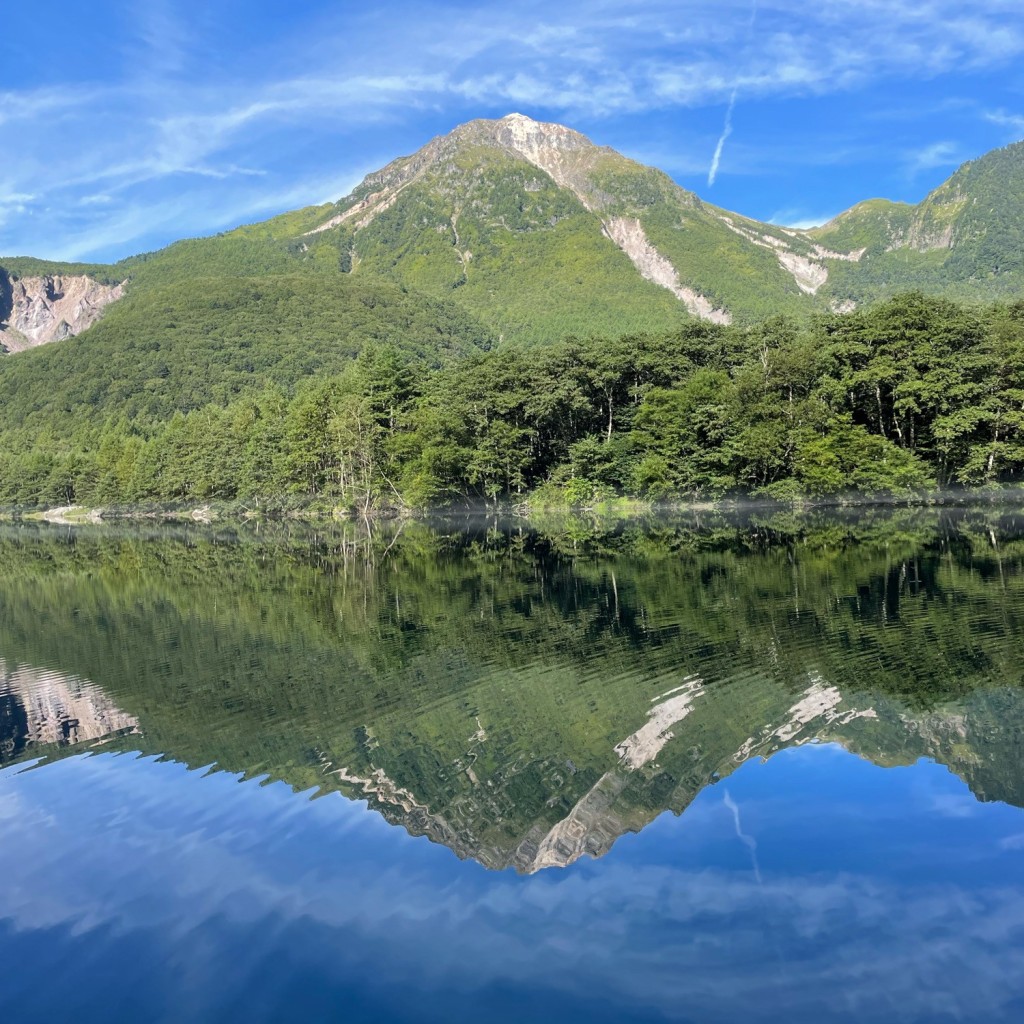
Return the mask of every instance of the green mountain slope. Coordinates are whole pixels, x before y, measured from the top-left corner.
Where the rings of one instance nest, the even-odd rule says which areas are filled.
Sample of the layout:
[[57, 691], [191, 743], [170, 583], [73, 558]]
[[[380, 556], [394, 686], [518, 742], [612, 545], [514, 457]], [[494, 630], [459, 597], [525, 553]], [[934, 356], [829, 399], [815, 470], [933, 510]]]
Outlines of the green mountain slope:
[[[791, 273], [782, 267], [769, 244], [747, 222], [706, 205], [658, 171], [640, 165], [563, 126], [537, 123], [518, 114], [495, 121], [473, 121], [369, 177], [348, 197], [340, 201], [317, 233], [335, 237], [340, 251], [350, 250], [352, 272], [380, 274], [432, 293], [452, 293], [504, 335], [538, 342], [570, 333], [618, 333], [669, 328], [686, 314], [724, 321], [801, 308], [802, 291]], [[770, 229], [773, 244], [807, 249], [811, 245]]]
[[[18, 312], [4, 309], [4, 281], [41, 279], [46, 275], [85, 275], [110, 287], [127, 281], [127, 295], [179, 284], [202, 306], [203, 281], [214, 276], [304, 275], [384, 281], [463, 307], [497, 339], [545, 342], [565, 336], [671, 330], [688, 317], [745, 323], [779, 312], [795, 315], [846, 307], [912, 287], [961, 298], [996, 297], [1019, 293], [1024, 276], [1024, 142], [971, 161], [917, 206], [870, 199], [809, 233], [763, 224], [704, 203], [658, 170], [639, 164], [564, 127], [513, 114], [499, 120], [471, 121], [369, 176], [340, 202], [297, 211], [209, 238], [188, 240], [110, 266], [48, 263], [28, 258], [0, 259], [0, 347], [5, 323]], [[161, 325], [139, 319], [135, 333], [159, 340]], [[92, 320], [59, 329], [55, 336], [80, 333]]]
[[1024, 288], [1024, 141], [993, 151], [962, 166], [954, 175], [915, 206], [874, 199], [860, 204], [809, 234], [825, 247], [864, 251], [856, 263], [837, 264], [825, 292], [837, 300], [862, 301], [882, 297], [910, 287], [955, 298], [970, 299], [1019, 296]]
[[458, 306], [407, 292], [388, 282], [362, 280], [341, 275], [291, 275], [253, 277], [208, 277], [199, 290], [188, 290], [180, 282], [140, 288], [110, 308], [101, 321], [83, 335], [26, 352], [0, 362], [0, 385], [5, 399], [0, 421], [5, 428], [60, 429], [113, 415], [149, 422], [212, 403], [223, 404], [235, 397], [274, 385], [287, 390], [297, 381], [315, 374], [337, 375], [367, 344], [394, 348], [435, 365], [453, 355], [464, 355], [490, 342], [487, 332]]

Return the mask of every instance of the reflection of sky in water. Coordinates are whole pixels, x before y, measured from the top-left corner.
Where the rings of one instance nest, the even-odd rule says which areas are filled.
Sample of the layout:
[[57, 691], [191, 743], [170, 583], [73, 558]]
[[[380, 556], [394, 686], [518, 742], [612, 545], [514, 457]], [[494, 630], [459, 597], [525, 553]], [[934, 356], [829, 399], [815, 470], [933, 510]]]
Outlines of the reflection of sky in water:
[[622, 838], [606, 858], [526, 877], [488, 871], [387, 823], [335, 794], [308, 803], [279, 783], [264, 786], [127, 756], [74, 757], [30, 771], [0, 772], [0, 958], [0, 995], [20, 1020], [75, 1018], [337, 1020], [750, 1020], [1007, 1021], [1024, 1019], [1024, 812], [1006, 805], [977, 803], [961, 782], [940, 766], [880, 769], [829, 745], [783, 751], [765, 764], [752, 762], [700, 795], [681, 820], [665, 814], [639, 835]]

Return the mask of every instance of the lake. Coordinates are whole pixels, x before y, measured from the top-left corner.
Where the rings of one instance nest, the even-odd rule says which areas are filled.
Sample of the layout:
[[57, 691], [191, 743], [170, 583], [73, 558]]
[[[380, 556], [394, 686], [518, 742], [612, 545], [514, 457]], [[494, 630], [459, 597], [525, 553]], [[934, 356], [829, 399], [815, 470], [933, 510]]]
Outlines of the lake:
[[1024, 513], [1010, 506], [806, 513], [706, 513], [609, 525], [583, 518], [382, 524], [0, 525], [0, 997], [14, 1020], [249, 1021], [1021, 1021], [1024, 1009]]

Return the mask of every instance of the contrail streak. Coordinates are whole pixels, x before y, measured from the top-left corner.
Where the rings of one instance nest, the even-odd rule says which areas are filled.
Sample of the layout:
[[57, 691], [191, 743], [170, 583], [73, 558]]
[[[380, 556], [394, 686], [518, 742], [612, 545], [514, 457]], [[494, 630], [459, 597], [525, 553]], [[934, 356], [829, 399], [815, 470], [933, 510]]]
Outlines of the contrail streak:
[[727, 109], [723, 130], [719, 138], [713, 157], [708, 177], [708, 186], [714, 185], [717, 175], [724, 145], [732, 131], [732, 117], [738, 93], [738, 87], [734, 86]]
[[[732, 120], [739, 87], [737, 82], [733, 87], [727, 108], [722, 132], [717, 143], [712, 160], [708, 176], [708, 187], [713, 186], [716, 180], [725, 143], [732, 132]], [[758, 0], [753, 0], [746, 36], [746, 48], [749, 49], [753, 36], [758, 10]]]
[[757, 844], [755, 839], [742, 831], [739, 808], [726, 789], [724, 796], [724, 804], [732, 813], [737, 837], [750, 851], [752, 865], [756, 881], [759, 885], [763, 885], [757, 854]]

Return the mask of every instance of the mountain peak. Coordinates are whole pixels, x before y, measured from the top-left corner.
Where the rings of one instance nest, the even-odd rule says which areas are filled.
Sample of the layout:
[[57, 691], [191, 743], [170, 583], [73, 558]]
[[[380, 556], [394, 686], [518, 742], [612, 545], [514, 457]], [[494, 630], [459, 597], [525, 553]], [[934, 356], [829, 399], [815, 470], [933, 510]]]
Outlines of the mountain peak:
[[597, 152], [598, 148], [586, 136], [561, 124], [537, 121], [518, 113], [511, 113], [493, 123], [496, 129], [494, 136], [496, 142], [546, 173], [561, 187], [570, 189], [589, 208], [593, 207], [587, 190], [583, 188], [577, 163], [572, 157], [584, 151]]
[[561, 124], [550, 122], [540, 122], [520, 113], [510, 113], [494, 123], [499, 129], [499, 134], [503, 130], [507, 131], [515, 142], [521, 145], [531, 145], [540, 139], [555, 145], [563, 145], [568, 144], [574, 148], [582, 146], [593, 147], [594, 145], [588, 138], [575, 130]]

